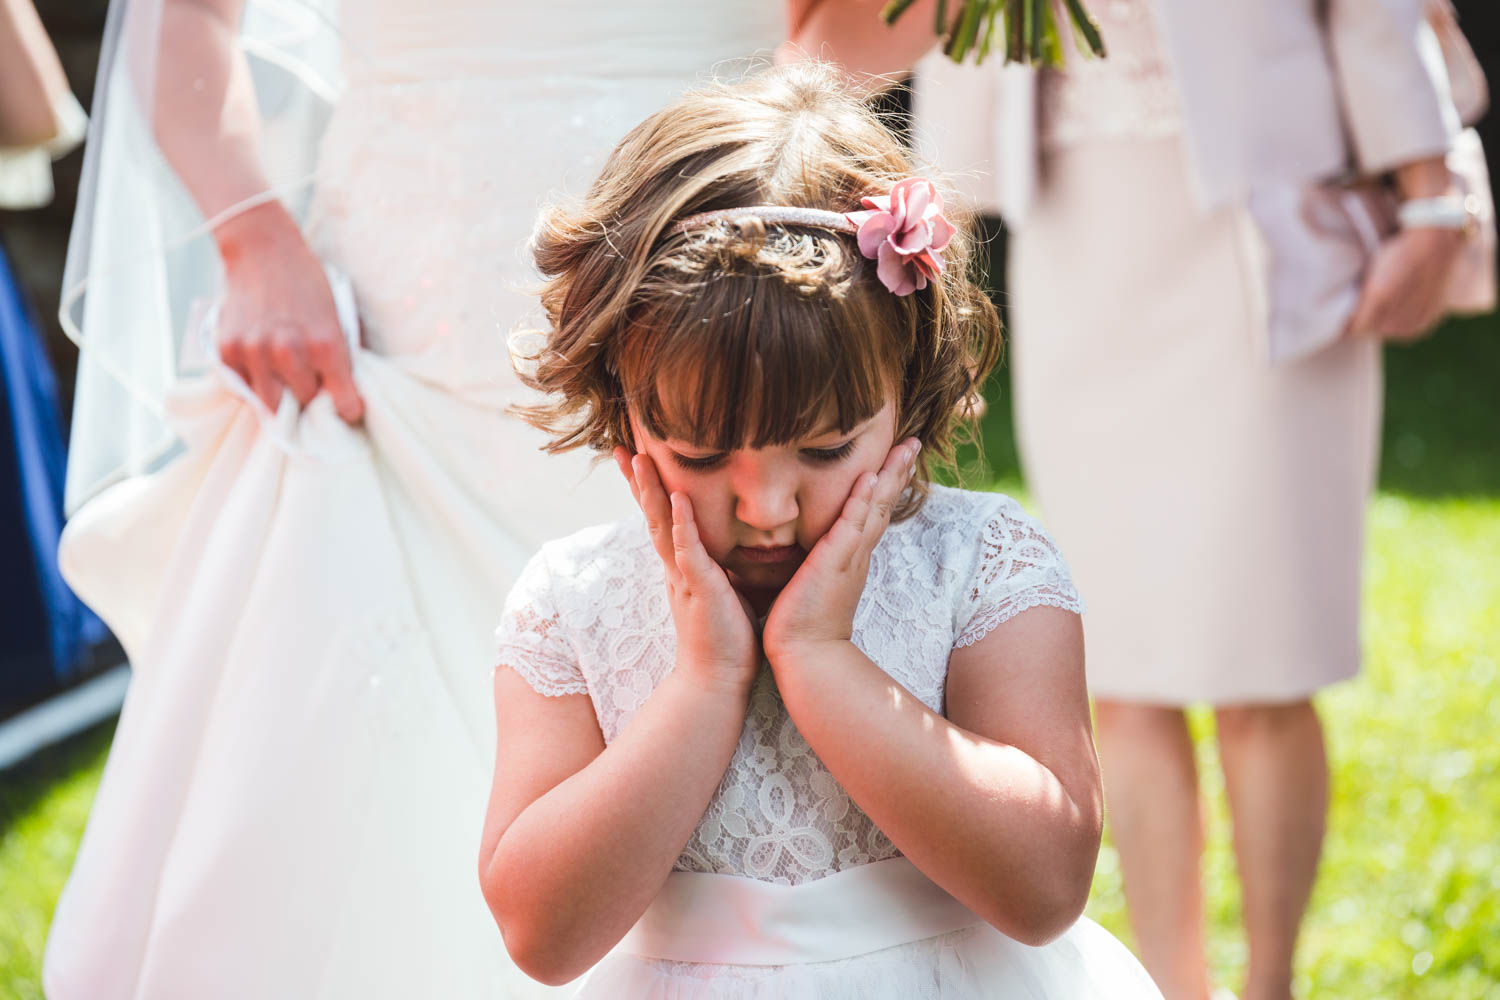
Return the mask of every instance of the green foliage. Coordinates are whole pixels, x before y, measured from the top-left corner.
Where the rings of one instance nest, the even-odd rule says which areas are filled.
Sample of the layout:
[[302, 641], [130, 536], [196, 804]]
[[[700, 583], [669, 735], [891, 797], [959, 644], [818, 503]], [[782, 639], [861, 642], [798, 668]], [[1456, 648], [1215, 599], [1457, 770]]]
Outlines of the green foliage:
[[[1063, 65], [1063, 49], [1058, 19], [1059, 13], [1065, 13], [1064, 23], [1080, 53], [1102, 58], [1107, 48], [1095, 22], [1079, 0], [965, 0], [957, 4], [956, 13], [950, 19], [946, 0], [939, 0], [934, 14], [934, 33], [943, 39], [943, 52], [955, 62], [961, 63], [972, 54], [977, 65], [987, 58], [998, 40], [1002, 48], [1004, 61], [1051, 66]], [[887, 24], [893, 24], [913, 6], [916, 0], [889, 0], [880, 15]]]

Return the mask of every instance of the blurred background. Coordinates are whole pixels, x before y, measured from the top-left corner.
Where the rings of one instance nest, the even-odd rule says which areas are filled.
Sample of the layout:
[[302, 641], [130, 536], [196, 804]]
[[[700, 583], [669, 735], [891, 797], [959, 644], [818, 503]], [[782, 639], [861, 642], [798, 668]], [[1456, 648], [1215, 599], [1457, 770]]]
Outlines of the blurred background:
[[[1334, 797], [1323, 867], [1304, 935], [1298, 982], [1301, 997], [1500, 999], [1500, 740], [1500, 523], [1500, 315], [1455, 319], [1420, 344], [1386, 349], [1386, 398], [1379, 488], [1371, 506], [1365, 576], [1365, 673], [1321, 697], [1334, 771]], [[73, 641], [60, 642], [27, 548], [19, 467], [9, 454], [0, 475], [0, 550], [5, 560], [0, 597], [0, 999], [41, 997], [38, 972], [47, 925], [82, 830], [113, 731], [110, 689], [92, 723], [42, 729], [60, 738], [36, 737], [38, 712], [121, 664], [119, 648], [86, 618], [63, 623]], [[44, 209], [0, 212], [0, 238], [26, 309], [42, 333], [53, 391], [65, 435], [76, 358], [55, 317], [82, 156], [79, 149], [53, 164], [57, 196]], [[1245, 958], [1221, 786], [1211, 797], [1206, 864], [1214, 968], [1220, 981], [1238, 981]], [[38, 0], [37, 5], [75, 94], [88, 107], [108, 0]], [[982, 447], [964, 455], [965, 484], [1026, 495], [1012, 432], [1007, 373], [1003, 368], [989, 388]], [[1500, 85], [1500, 5], [1493, 0], [1457, 0], [1461, 23], [1493, 86]], [[1089, 913], [1129, 941], [1117, 861], [1107, 845], [1100, 863]], [[987, 249], [995, 294], [1004, 306], [1005, 232], [994, 223]], [[1206, 777], [1216, 776], [1209, 712], [1192, 717]], [[1500, 117], [1493, 109], [1479, 128], [1493, 168], [1500, 163]], [[25, 432], [0, 405], [0, 432], [12, 438]]]

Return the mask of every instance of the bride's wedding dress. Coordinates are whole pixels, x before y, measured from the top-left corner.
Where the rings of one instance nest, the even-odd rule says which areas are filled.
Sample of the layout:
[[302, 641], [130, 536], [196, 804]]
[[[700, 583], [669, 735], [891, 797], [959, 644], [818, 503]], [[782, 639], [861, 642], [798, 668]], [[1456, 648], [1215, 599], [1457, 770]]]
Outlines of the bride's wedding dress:
[[[540, 542], [629, 509], [623, 486], [582, 458], [543, 455], [540, 436], [504, 411], [523, 393], [509, 367], [504, 336], [530, 312], [524, 243], [546, 195], [586, 183], [622, 132], [693, 80], [780, 41], [781, 0], [547, 0], [358, 0], [336, 16], [343, 78], [320, 138], [305, 219], [310, 246], [351, 281], [364, 337], [353, 368], [367, 411], [362, 429], [346, 428], [323, 395], [299, 416], [290, 403], [271, 419], [234, 392], [230, 373], [209, 363], [197, 375], [172, 379], [161, 400], [174, 449], [142, 475], [119, 475], [76, 507], [62, 546], [67, 577], [124, 641], [135, 674], [96, 801], [48, 942], [44, 982], [50, 1000], [133, 998], [509, 998], [544, 992], [511, 966], [477, 887], [478, 841], [492, 758], [491, 631], [513, 578]], [[81, 394], [75, 435], [109, 428]], [[91, 303], [83, 318], [86, 366], [92, 329], [112, 321]], [[94, 258], [90, 295], [105, 295], [107, 270]], [[108, 155], [96, 166], [101, 193], [111, 184]]]

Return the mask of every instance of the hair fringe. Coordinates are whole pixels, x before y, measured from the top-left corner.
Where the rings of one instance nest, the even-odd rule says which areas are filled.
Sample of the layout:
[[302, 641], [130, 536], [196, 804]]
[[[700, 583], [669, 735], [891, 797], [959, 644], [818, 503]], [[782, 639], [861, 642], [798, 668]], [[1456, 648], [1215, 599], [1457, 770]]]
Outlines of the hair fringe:
[[[831, 404], [844, 430], [872, 414], [894, 389], [898, 438], [916, 436], [923, 444], [916, 476], [896, 515], [909, 517], [924, 501], [934, 468], [953, 470], [957, 445], [977, 442], [974, 400], [1001, 354], [999, 315], [976, 279], [970, 219], [955, 219], [958, 231], [945, 252], [945, 272], [924, 290], [900, 298], [884, 289], [850, 233], [739, 217], [684, 234], [672, 231], [676, 220], [699, 212], [771, 204], [846, 212], [916, 171], [900, 141], [829, 64], [799, 63], [754, 73], [738, 83], [705, 84], [645, 120], [623, 138], [584, 197], [547, 208], [533, 240], [534, 259], [545, 277], [540, 300], [549, 323], [535, 352], [514, 355], [519, 378], [548, 397], [517, 412], [548, 434], [552, 453], [584, 446], [603, 452], [632, 443], [629, 408], [658, 421], [670, 418], [660, 396], [660, 383], [690, 376], [699, 388], [687, 405], [689, 423], [727, 447], [777, 443], [809, 432]], [[793, 404], [773, 407], [759, 395], [770, 382]]]

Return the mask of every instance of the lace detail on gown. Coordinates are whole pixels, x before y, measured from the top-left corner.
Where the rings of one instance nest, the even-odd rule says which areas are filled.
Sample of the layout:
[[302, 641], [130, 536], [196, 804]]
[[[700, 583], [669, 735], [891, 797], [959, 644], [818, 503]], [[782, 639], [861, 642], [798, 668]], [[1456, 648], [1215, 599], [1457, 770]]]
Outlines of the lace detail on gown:
[[[868, 581], [855, 617], [854, 641], [874, 662], [934, 711], [942, 712], [948, 657], [956, 646], [971, 644], [1022, 610], [1040, 604], [1083, 610], [1059, 552], [1038, 524], [1009, 497], [936, 488], [918, 515], [890, 528], [872, 555]], [[661, 566], [639, 519], [580, 533], [549, 545], [533, 560], [510, 595], [498, 634], [499, 665], [514, 669], [542, 694], [589, 693], [607, 743], [616, 738], [674, 664], [676, 643]], [[894, 845], [854, 803], [808, 745], [787, 712], [768, 665], [764, 664], [752, 688], [745, 724], [734, 755], [700, 822], [675, 865], [676, 870], [737, 875], [790, 886], [843, 870], [900, 855]]]
[[[1053, 541], [1029, 518], [1008, 517], [1002, 514], [985, 524], [980, 544], [979, 570], [968, 596], [976, 611], [955, 642], [955, 648], [972, 645], [1017, 614], [1034, 606], [1045, 605], [1076, 611], [1080, 610], [1080, 601]], [[1020, 584], [1014, 588], [1003, 586], [1004, 581]]]
[[1105, 0], [1088, 8], [1096, 18], [1110, 54], [1104, 59], [1086, 58], [1069, 49], [1065, 68], [1044, 70], [1038, 75], [1039, 135], [1043, 150], [1090, 141], [1129, 138], [1160, 138], [1180, 134], [1182, 123], [1179, 99], [1148, 0]]

